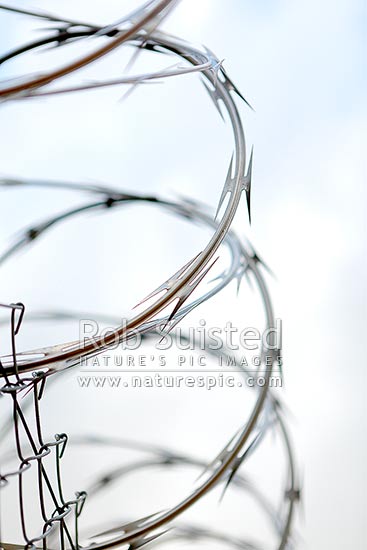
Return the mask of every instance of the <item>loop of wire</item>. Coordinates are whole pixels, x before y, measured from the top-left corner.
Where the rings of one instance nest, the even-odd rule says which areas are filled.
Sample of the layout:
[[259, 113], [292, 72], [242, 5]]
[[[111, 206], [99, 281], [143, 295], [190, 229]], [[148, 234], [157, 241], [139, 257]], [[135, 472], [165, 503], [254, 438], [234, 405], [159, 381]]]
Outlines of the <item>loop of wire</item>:
[[[14, 433], [18, 468], [0, 475], [0, 487], [6, 486], [12, 477], [17, 479], [21, 529], [26, 548], [48, 548], [51, 541], [60, 548], [80, 549], [78, 520], [86, 501], [87, 491], [78, 491], [74, 499], [65, 500], [61, 472], [61, 462], [68, 445], [68, 436], [64, 433], [56, 434], [54, 441], [45, 441], [43, 437], [40, 408], [47, 381], [57, 380], [52, 376], [79, 364], [81, 360], [108, 350], [112, 343], [128, 340], [133, 330], [151, 338], [153, 329], [162, 324], [170, 331], [193, 309], [211, 298], [233, 280], [239, 285], [243, 277], [251, 275], [259, 290], [266, 316], [266, 328], [274, 327], [274, 314], [262, 271], [261, 260], [249, 243], [243, 244], [230, 229], [244, 191], [250, 220], [252, 153], [247, 163], [245, 139], [240, 116], [235, 101], [235, 94], [247, 102], [234, 85], [217, 57], [205, 48], [199, 48], [157, 29], [159, 25], [176, 4], [177, 0], [152, 0], [114, 24], [102, 27], [38, 12], [23, 10], [0, 4], [0, 9], [22, 13], [48, 22], [53, 26], [48, 36], [16, 49], [0, 57], [0, 65], [31, 50], [52, 44], [58, 46], [88, 38], [104, 37], [108, 42], [90, 53], [46, 74], [30, 76], [0, 84], [0, 101], [19, 101], [115, 85], [141, 85], [160, 79], [199, 71], [210, 98], [223, 118], [225, 113], [233, 131], [234, 149], [215, 217], [203, 206], [190, 199], [170, 200], [150, 195], [139, 195], [101, 186], [2, 179], [0, 185], [6, 187], [35, 186], [68, 188], [92, 194], [93, 200], [48, 219], [25, 230], [0, 257], [0, 266], [22, 248], [28, 246], [55, 225], [87, 212], [115, 209], [132, 202], [147, 202], [193, 222], [210, 227], [213, 232], [209, 242], [201, 251], [137, 305], [142, 311], [133, 314], [124, 326], [118, 326], [105, 338], [96, 337], [92, 343], [74, 342], [18, 352], [16, 345], [16, 337], [21, 327], [25, 309], [23, 304], [4, 304], [10, 312], [11, 355], [0, 357], [0, 378], [4, 381], [0, 394], [12, 400], [12, 415], [3, 428], [3, 434], [12, 429]], [[265, 372], [265, 383], [259, 391], [252, 411], [241, 429], [208, 467], [193, 458], [171, 453], [163, 449], [144, 449], [150, 456], [147, 460], [113, 472], [107, 472], [88, 489], [92, 496], [106, 485], [137, 469], [153, 466], [168, 467], [184, 463], [205, 469], [197, 485], [186, 497], [171, 508], [99, 533], [84, 547], [99, 550], [125, 545], [133, 549], [168, 541], [173, 537], [194, 541], [214, 539], [236, 548], [256, 548], [251, 543], [202, 529], [181, 525], [173, 534], [167, 536], [167, 527], [175, 519], [220, 483], [240, 485], [248, 490], [250, 485], [236, 472], [240, 466], [257, 447], [270, 426], [275, 425], [281, 433], [288, 460], [288, 478], [284, 498], [287, 510], [284, 519], [271, 512], [264, 498], [250, 488], [272, 519], [278, 538], [277, 546], [279, 550], [290, 548], [292, 524], [295, 504], [300, 496], [291, 446], [281, 411], [280, 402], [269, 392], [269, 382], [276, 356]], [[124, 45], [134, 45], [138, 53], [143, 50], [178, 56], [185, 65], [173, 65], [162, 71], [118, 78], [114, 80], [54, 88], [50, 85]], [[30, 536], [25, 513], [23, 477], [33, 464], [37, 466], [38, 500], [43, 522], [42, 533], [36, 537]], [[202, 282], [216, 261], [216, 255], [224, 244], [230, 250], [230, 264], [217, 278], [215, 285], [193, 301], [189, 301], [191, 294]], [[56, 486], [52, 483], [43, 460], [53, 453], [55, 458]], [[35, 433], [29, 427], [24, 412], [32, 396]], [[45, 492], [52, 500], [54, 507], [50, 514], [46, 509]], [[51, 314], [48, 319], [71, 318], [69, 313]], [[162, 317], [161, 312], [177, 300], [171, 314]], [[22, 438], [26, 440], [32, 454], [25, 454]], [[100, 438], [94, 444], [112, 444]], [[25, 403], [20, 404], [20, 397], [25, 397]], [[69, 520], [72, 515], [74, 519], [72, 528]], [[94, 440], [84, 439], [90, 445]]]

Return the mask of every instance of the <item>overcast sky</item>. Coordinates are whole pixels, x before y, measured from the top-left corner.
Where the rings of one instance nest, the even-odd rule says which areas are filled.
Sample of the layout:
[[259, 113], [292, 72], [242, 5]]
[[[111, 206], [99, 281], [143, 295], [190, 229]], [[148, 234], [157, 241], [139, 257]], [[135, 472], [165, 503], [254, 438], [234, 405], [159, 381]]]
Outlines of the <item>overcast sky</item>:
[[[231, 78], [254, 107], [255, 113], [241, 106], [248, 145], [254, 144], [252, 227], [248, 226], [244, 201], [234, 224], [241, 235], [248, 235], [277, 276], [270, 284], [278, 317], [283, 319], [286, 388], [283, 395], [292, 414], [291, 426], [303, 475], [305, 520], [299, 524], [300, 546], [308, 549], [361, 550], [366, 546], [366, 505], [365, 374], [366, 279], [365, 240], [366, 169], [364, 149], [366, 122], [366, 15], [363, 1], [310, 1], [183, 0], [163, 28], [196, 43], [207, 45], [223, 62]], [[233, 147], [228, 127], [221, 122], [200, 83], [199, 75], [190, 75], [161, 84], [141, 87], [121, 103], [122, 89], [116, 89], [1, 106], [0, 173], [7, 176], [107, 183], [142, 192], [183, 193], [207, 202], [214, 207], [218, 201]], [[148, 262], [152, 280], [162, 281], [191, 249], [193, 242], [179, 225], [145, 209], [145, 226], [137, 223], [126, 246], [131, 255], [126, 263], [119, 216], [113, 215], [104, 229], [97, 222], [73, 222], [3, 268], [1, 302], [22, 299], [33, 308], [73, 306], [119, 315], [152, 289], [139, 268]], [[73, 194], [27, 192], [26, 197], [6, 191], [1, 193], [0, 220], [2, 246], [18, 229], [76, 202]], [[113, 0], [103, 3], [86, 0], [55, 2], [32, 1], [16, 5], [53, 10], [64, 15], [98, 23], [114, 21], [137, 3]], [[1, 79], [59, 64], [79, 50], [75, 46], [42, 54], [37, 52], [1, 69]], [[0, 48], [3, 52], [36, 36], [35, 23], [20, 16], [0, 14]], [[72, 79], [118, 77], [129, 56], [118, 51]], [[241, 322], [233, 290], [231, 310], [220, 300], [216, 310]], [[170, 65], [171, 61], [146, 54], [136, 68]], [[81, 247], [87, 257], [99, 248], [98, 264], [78, 260]], [[114, 235], [117, 243], [107, 251], [102, 230]], [[119, 292], [122, 271], [130, 292]], [[60, 271], [64, 273], [64, 293], [58, 292]], [[131, 210], [126, 219], [134, 223], [136, 212]], [[64, 257], [69, 264], [79, 269], [66, 270]], [[191, 419], [182, 402], [181, 414]], [[47, 255], [53, 257], [52, 265], [45, 264]], [[178, 446], [172, 426], [171, 441]], [[93, 47], [87, 42], [83, 50]]]

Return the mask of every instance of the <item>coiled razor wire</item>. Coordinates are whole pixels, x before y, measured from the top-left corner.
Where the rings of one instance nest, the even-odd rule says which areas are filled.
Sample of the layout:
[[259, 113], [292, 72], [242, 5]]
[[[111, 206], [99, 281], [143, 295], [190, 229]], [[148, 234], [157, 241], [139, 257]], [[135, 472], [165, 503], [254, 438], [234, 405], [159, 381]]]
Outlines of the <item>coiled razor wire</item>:
[[[116, 208], [130, 202], [147, 202], [191, 221], [209, 226], [213, 233], [205, 248], [152, 292], [138, 305], [141, 311], [106, 336], [94, 338], [92, 342], [73, 342], [19, 352], [16, 346], [16, 337], [21, 327], [25, 309], [24, 304], [3, 304], [10, 313], [11, 355], [0, 357], [0, 374], [4, 382], [0, 394], [11, 401], [12, 415], [3, 425], [2, 436], [11, 429], [14, 433], [18, 468], [12, 471], [1, 471], [0, 487], [10, 483], [13, 477], [17, 480], [21, 530], [25, 548], [79, 548], [79, 519], [88, 493], [82, 489], [71, 501], [64, 497], [60, 464], [69, 439], [65, 433], [56, 434], [54, 441], [45, 441], [42, 432], [40, 405], [47, 379], [54, 380], [53, 375], [77, 366], [81, 360], [102, 353], [118, 341], [126, 341], [137, 332], [151, 338], [155, 328], [164, 324], [167, 331], [171, 331], [183, 317], [221, 290], [234, 279], [240, 283], [244, 275], [252, 277], [257, 284], [266, 314], [266, 328], [274, 327], [274, 316], [259, 257], [249, 244], [242, 243], [230, 229], [242, 195], [245, 190], [250, 221], [252, 153], [247, 164], [245, 141], [241, 119], [234, 100], [234, 94], [244, 99], [226, 73], [219, 59], [207, 49], [199, 48], [156, 29], [175, 4], [175, 0], [152, 0], [111, 26], [100, 27], [47, 14], [19, 9], [0, 4], [0, 8], [45, 20], [55, 26], [48, 36], [14, 50], [0, 57], [0, 65], [28, 51], [52, 44], [58, 46], [87, 37], [106, 37], [110, 40], [102, 47], [62, 67], [41, 75], [27, 77], [0, 84], [0, 101], [15, 101], [106, 86], [128, 84], [134, 86], [156, 79], [182, 75], [188, 72], [200, 72], [209, 95], [221, 115], [226, 111], [233, 131], [234, 150], [215, 217], [203, 206], [189, 199], [170, 200], [151, 195], [140, 195], [102, 186], [2, 179], [0, 185], [6, 187], [31, 186], [58, 187], [83, 191], [95, 197], [80, 207], [68, 210], [26, 230], [0, 257], [0, 264], [10, 259], [20, 249], [31, 244], [50, 228], [77, 215], [96, 210]], [[180, 525], [173, 533], [167, 533], [172, 521], [220, 483], [233, 484], [249, 490], [250, 485], [236, 472], [240, 466], [257, 447], [270, 426], [276, 426], [282, 434], [289, 466], [288, 484], [283, 497], [287, 512], [280, 517], [272, 511], [264, 498], [251, 489], [273, 520], [277, 535], [276, 549], [291, 548], [291, 531], [295, 504], [300, 495], [291, 446], [279, 403], [269, 390], [269, 381], [279, 350], [273, 353], [272, 364], [264, 369], [264, 384], [260, 389], [253, 409], [243, 426], [204, 471], [197, 485], [183, 500], [167, 510], [100, 532], [83, 547], [101, 550], [124, 545], [130, 549], [180, 538], [191, 541], [212, 540], [237, 548], [256, 548], [252, 543], [196, 527]], [[162, 71], [119, 78], [115, 80], [49, 89], [51, 83], [99, 59], [116, 48], [127, 44], [135, 46], [138, 52], [144, 49], [179, 56], [185, 65], [173, 65]], [[134, 464], [114, 472], [107, 472], [89, 488], [91, 497], [105, 484], [142, 467], [152, 466], [167, 467], [181, 463], [203, 468], [204, 464], [195, 459], [147, 447], [143, 450], [151, 456], [142, 465]], [[37, 536], [29, 536], [24, 499], [23, 476], [32, 467], [37, 468], [38, 500], [43, 523]], [[191, 303], [188, 299], [217, 261], [216, 255], [222, 244], [230, 249], [230, 265], [217, 278], [213, 287]], [[56, 483], [52, 482], [44, 463], [45, 457], [53, 453], [55, 457]], [[31, 402], [34, 410], [35, 430], [31, 430], [24, 413]], [[84, 437], [78, 443], [111, 445], [111, 440]], [[72, 314], [51, 314], [47, 317], [54, 321], [71, 318]], [[163, 316], [160, 312], [175, 303], [171, 313]], [[46, 505], [45, 493], [51, 498], [53, 509]], [[2, 547], [22, 548], [2, 541]], [[126, 446], [126, 442], [120, 440], [112, 444]], [[27, 448], [21, 443], [25, 436]]]

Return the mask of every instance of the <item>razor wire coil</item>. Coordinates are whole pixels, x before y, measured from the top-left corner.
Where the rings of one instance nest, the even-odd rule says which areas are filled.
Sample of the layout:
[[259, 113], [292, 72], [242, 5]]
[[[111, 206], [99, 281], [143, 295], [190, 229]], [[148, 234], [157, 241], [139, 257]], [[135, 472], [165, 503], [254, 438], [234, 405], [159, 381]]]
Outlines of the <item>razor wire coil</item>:
[[[87, 497], [87, 491], [77, 491], [74, 500], [64, 498], [61, 470], [62, 457], [69, 444], [66, 433], [56, 434], [54, 441], [45, 441], [43, 437], [40, 407], [47, 382], [55, 375], [77, 365], [81, 360], [108, 350], [117, 337], [120, 342], [128, 339], [132, 330], [151, 338], [153, 329], [163, 323], [168, 331], [172, 331], [183, 318], [234, 280], [239, 284], [244, 276], [252, 276], [258, 287], [266, 315], [266, 327], [274, 325], [273, 309], [261, 269], [261, 260], [251, 245], [242, 243], [230, 229], [244, 190], [250, 219], [252, 152], [248, 162], [241, 119], [234, 98], [235, 94], [247, 103], [225, 71], [220, 60], [206, 48], [199, 48], [159, 30], [158, 26], [176, 4], [176, 0], [152, 0], [115, 24], [100, 27], [47, 14], [18, 9], [0, 4], [0, 9], [16, 12], [50, 22], [55, 26], [49, 35], [0, 56], [0, 65], [29, 51], [52, 44], [60, 47], [68, 42], [104, 36], [108, 43], [94, 51], [46, 74], [28, 77], [12, 82], [0, 83], [0, 101], [29, 101], [33, 98], [75, 92], [107, 86], [130, 85], [134, 87], [158, 79], [178, 76], [192, 72], [199, 72], [210, 97], [222, 117], [225, 110], [233, 131], [234, 150], [215, 217], [206, 208], [191, 199], [170, 200], [151, 195], [137, 195], [108, 187], [79, 184], [69, 185], [63, 182], [32, 181], [4, 178], [0, 180], [0, 186], [5, 188], [32, 187], [64, 188], [89, 194], [94, 198], [80, 206], [65, 211], [23, 231], [11, 246], [0, 255], [0, 264], [11, 259], [19, 250], [33, 243], [50, 228], [86, 212], [116, 209], [130, 202], [146, 202], [168, 210], [174, 215], [208, 226], [214, 232], [205, 248], [139, 303], [144, 309], [130, 318], [125, 326], [119, 326], [106, 338], [95, 338], [92, 343], [73, 342], [19, 352], [16, 345], [16, 337], [22, 325], [25, 308], [23, 304], [4, 304], [10, 313], [11, 355], [0, 357], [0, 377], [4, 383], [0, 390], [0, 395], [12, 402], [12, 414], [3, 428], [3, 433], [13, 429], [18, 469], [0, 473], [0, 489], [17, 478], [20, 521], [25, 548], [48, 548], [50, 541], [61, 548], [80, 549], [78, 521]], [[222, 481], [239, 483], [238, 469], [274, 422], [282, 434], [288, 460], [288, 484], [283, 497], [287, 512], [282, 520], [271, 513], [278, 536], [277, 549], [291, 548], [291, 530], [295, 505], [299, 497], [293, 453], [278, 401], [269, 390], [269, 379], [275, 359], [274, 355], [272, 365], [264, 371], [266, 382], [259, 392], [253, 410], [243, 427], [205, 470], [206, 476], [183, 500], [167, 510], [124, 524], [102, 534], [84, 547], [99, 550], [125, 545], [134, 550], [146, 544], [160, 544], [164, 539], [165, 527]], [[129, 44], [137, 48], [137, 52], [144, 50], [179, 56], [184, 64], [171, 66], [161, 71], [117, 78], [113, 80], [50, 89], [49, 85], [106, 55], [112, 50]], [[23, 477], [32, 466], [37, 468], [38, 498], [43, 524], [39, 535], [31, 536], [28, 529], [24, 504]], [[229, 266], [218, 276], [215, 286], [190, 303], [190, 297], [213, 266], [222, 245], [227, 245], [231, 256]], [[180, 526], [174, 536], [194, 541], [213, 538], [231, 546], [241, 548], [255, 548], [251, 543], [189, 526]], [[156, 464], [160, 467], [168, 467], [178, 463], [205, 465], [192, 458], [171, 454], [163, 449], [152, 452], [144, 466]], [[44, 458], [54, 454], [56, 483], [52, 483], [44, 465]], [[31, 429], [23, 413], [32, 400], [35, 430]], [[96, 488], [120, 477], [107, 472], [102, 480], [96, 481]], [[46, 510], [45, 491], [54, 503], [51, 511]], [[160, 312], [177, 301], [171, 313], [162, 317]], [[25, 454], [21, 433], [33, 452]], [[49, 318], [56, 322], [64, 314], [50, 313]], [[108, 441], [99, 440], [99, 444], [109, 445]], [[27, 395], [25, 405], [20, 399]], [[73, 317], [66, 312], [64, 319]]]

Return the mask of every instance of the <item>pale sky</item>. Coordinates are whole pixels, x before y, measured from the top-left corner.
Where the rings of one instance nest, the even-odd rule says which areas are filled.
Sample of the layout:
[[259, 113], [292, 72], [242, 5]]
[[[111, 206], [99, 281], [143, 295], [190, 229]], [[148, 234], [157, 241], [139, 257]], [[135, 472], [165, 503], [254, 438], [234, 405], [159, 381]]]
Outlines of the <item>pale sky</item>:
[[[244, 200], [234, 224], [239, 233], [249, 237], [278, 278], [270, 282], [277, 316], [283, 319], [286, 388], [283, 392], [290, 414], [290, 425], [303, 478], [305, 518], [298, 522], [299, 548], [318, 550], [362, 550], [366, 545], [366, 388], [364, 332], [367, 321], [365, 239], [366, 167], [362, 146], [366, 128], [366, 4], [359, 0], [311, 1], [183, 0], [163, 28], [190, 41], [208, 46], [223, 62], [231, 78], [254, 107], [255, 113], [241, 107], [248, 146], [254, 144], [252, 227], [248, 226]], [[217, 205], [232, 151], [230, 132], [218, 117], [196, 74], [141, 88], [121, 103], [123, 88], [34, 101], [1, 105], [0, 173], [7, 176], [107, 183], [141, 192], [180, 193]], [[99, 217], [70, 222], [3, 268], [1, 302], [24, 300], [31, 308], [68, 307], [119, 314], [152, 290], [141, 272], [147, 260], [152, 279], [163, 280], [192, 245], [195, 233], [184, 234], [181, 225], [146, 208], [144, 212], [145, 225], [135, 225], [128, 244], [123, 242], [120, 217], [114, 214], [103, 229]], [[0, 207], [1, 247], [17, 230], [75, 203], [76, 197], [69, 193], [28, 191], [25, 200], [18, 192], [2, 191]], [[103, 24], [116, 20], [137, 3], [113, 0], [104, 3], [66, 0], [56, 3], [36, 0], [16, 5], [45, 9]], [[58, 64], [79, 50], [75, 46], [46, 53], [35, 53], [1, 69], [0, 79]], [[23, 17], [0, 14], [0, 48], [3, 52], [36, 36], [33, 27], [42, 26]], [[72, 79], [117, 77], [124, 70], [128, 56], [116, 52]], [[242, 310], [233, 290], [229, 311], [224, 299], [205, 311], [241, 322]], [[190, 419], [194, 422], [183, 398], [176, 412], [184, 444], [190, 445]], [[136, 67], [169, 66], [172, 61], [145, 54]], [[214, 429], [199, 455], [210, 458], [211, 445], [221, 447]], [[166, 403], [148, 402], [160, 419], [171, 405], [169, 397]], [[135, 430], [154, 440], [154, 434], [137, 415]], [[173, 426], [167, 426], [168, 444], [176, 448], [181, 444]], [[106, 250], [102, 230], [116, 237], [116, 243]], [[126, 219], [134, 224], [138, 210], [131, 210]], [[98, 264], [87, 259], [99, 247]], [[64, 284], [60, 293], [58, 277], [62, 271]], [[43, 335], [31, 333], [40, 346]], [[128, 293], [121, 290], [122, 272]], [[86, 259], [77, 260], [81, 248]], [[236, 418], [230, 410], [223, 418]], [[80, 49], [94, 47], [87, 41]], [[53, 342], [64, 340], [56, 333]], [[227, 395], [226, 409], [232, 404]]]

